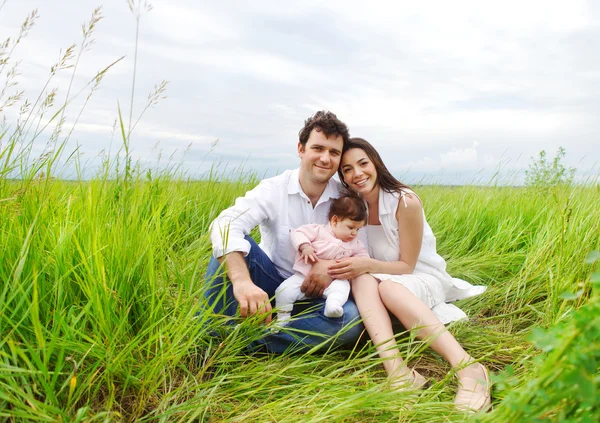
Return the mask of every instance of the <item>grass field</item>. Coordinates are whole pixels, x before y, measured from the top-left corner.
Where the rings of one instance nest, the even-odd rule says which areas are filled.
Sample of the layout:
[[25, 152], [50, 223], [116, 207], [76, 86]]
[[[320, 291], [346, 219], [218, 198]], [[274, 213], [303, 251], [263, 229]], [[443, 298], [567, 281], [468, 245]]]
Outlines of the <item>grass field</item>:
[[[129, 182], [101, 179], [71, 183], [44, 178], [25, 181], [0, 180], [0, 418], [12, 421], [188, 421], [290, 422], [307, 421], [380, 421], [423, 422], [464, 421], [470, 417], [454, 411], [452, 403], [456, 382], [442, 358], [408, 335], [399, 339], [410, 364], [436, 382], [416, 399], [384, 390], [384, 373], [369, 342], [344, 350], [301, 355], [251, 355], [244, 352], [247, 340], [260, 335], [253, 321], [245, 321], [221, 343], [209, 334], [214, 328], [207, 313], [195, 314], [201, 307], [204, 272], [211, 252], [207, 229], [214, 216], [257, 181], [240, 177], [238, 182], [183, 181], [167, 176], [154, 179], [133, 177]], [[565, 356], [584, 353], [566, 341], [575, 315], [599, 303], [589, 283], [592, 267], [584, 262], [591, 251], [600, 249], [600, 190], [598, 185], [561, 187], [549, 190], [494, 187], [415, 187], [423, 198], [429, 221], [437, 235], [440, 253], [447, 258], [450, 274], [490, 287], [484, 295], [460, 303], [471, 318], [450, 328], [466, 349], [500, 375], [494, 394], [495, 410], [481, 418], [490, 421], [534, 421], [529, 409], [532, 382], [570, 365], [559, 362]], [[541, 408], [548, 421], [576, 421], [559, 417], [572, 405], [582, 408], [578, 384], [574, 393], [557, 392], [566, 398]], [[537, 348], [530, 342], [533, 328], [561, 327], [553, 342], [568, 345], [560, 356], [552, 358], [552, 348]], [[592, 390], [598, 382], [598, 329], [589, 326], [585, 344], [595, 358], [591, 364]], [[581, 324], [598, 324], [598, 313], [592, 313]], [[547, 380], [534, 389], [548, 389]], [[571, 292], [574, 299], [564, 299], [564, 292]], [[595, 413], [597, 403], [587, 411]]]
[[[385, 374], [372, 345], [367, 340], [346, 349], [298, 355], [248, 354], [247, 342], [261, 336], [263, 328], [251, 320], [242, 321], [221, 340], [211, 335], [224, 325], [203, 308], [203, 277], [211, 252], [207, 229], [217, 214], [258, 181], [250, 174], [212, 172], [202, 182], [178, 178], [175, 167], [154, 175], [131, 162], [130, 135], [145, 111], [163, 98], [166, 82], [156, 85], [145, 106], [134, 111], [135, 63], [128, 122], [119, 111], [115, 130], [123, 145], [107, 156], [95, 179], [64, 182], [51, 178], [65, 162], [81, 172], [78, 153], [65, 150], [79, 118], [104, 76], [120, 59], [108, 65], [82, 87], [75, 76], [81, 55], [91, 49], [94, 27], [103, 18], [98, 7], [83, 28], [82, 41], [62, 51], [38, 97], [30, 101], [16, 88], [19, 62], [11, 54], [35, 24], [36, 10], [24, 20], [19, 33], [0, 44], [0, 71], [5, 82], [0, 94], [0, 112], [15, 119], [0, 122], [0, 421], [19, 422], [149, 421], [170, 422], [457, 422], [466, 420], [492, 422], [596, 422], [600, 413], [600, 326], [599, 273], [594, 271], [600, 251], [600, 186], [597, 179], [582, 185], [564, 184], [542, 188], [416, 186], [452, 275], [489, 287], [485, 294], [459, 303], [471, 319], [449, 327], [463, 347], [494, 371], [493, 412], [476, 416], [458, 413], [452, 403], [457, 384], [447, 364], [423, 343], [404, 333], [398, 339], [407, 361], [434, 382], [416, 398], [384, 389]], [[539, 167], [542, 182], [564, 180], [564, 169], [551, 165]], [[72, 72], [63, 102], [52, 87], [59, 72]], [[128, 4], [139, 29], [142, 1], [130, 0]], [[46, 143], [41, 156], [33, 153], [40, 143]], [[75, 99], [83, 103], [80, 110], [72, 110]]]

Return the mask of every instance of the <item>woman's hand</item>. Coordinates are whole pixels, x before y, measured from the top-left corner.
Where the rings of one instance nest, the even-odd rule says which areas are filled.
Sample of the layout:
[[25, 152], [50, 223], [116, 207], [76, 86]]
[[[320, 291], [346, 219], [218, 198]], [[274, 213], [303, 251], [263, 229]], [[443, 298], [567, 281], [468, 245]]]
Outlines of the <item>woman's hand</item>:
[[340, 259], [335, 261], [335, 264], [328, 267], [328, 274], [334, 279], [351, 280], [363, 274], [368, 273], [370, 269], [371, 259], [367, 257], [351, 257]]

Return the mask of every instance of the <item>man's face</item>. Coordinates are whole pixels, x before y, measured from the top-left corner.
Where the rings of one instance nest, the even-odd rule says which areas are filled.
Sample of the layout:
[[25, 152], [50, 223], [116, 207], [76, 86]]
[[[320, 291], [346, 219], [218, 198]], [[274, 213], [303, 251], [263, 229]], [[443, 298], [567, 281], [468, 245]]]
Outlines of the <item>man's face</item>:
[[299, 156], [301, 159], [301, 179], [310, 183], [321, 184], [327, 183], [332, 176], [336, 173], [340, 162], [343, 145], [343, 138], [340, 136], [327, 138], [322, 132], [313, 129], [310, 134], [306, 144], [303, 147], [299, 142], [298, 147]]

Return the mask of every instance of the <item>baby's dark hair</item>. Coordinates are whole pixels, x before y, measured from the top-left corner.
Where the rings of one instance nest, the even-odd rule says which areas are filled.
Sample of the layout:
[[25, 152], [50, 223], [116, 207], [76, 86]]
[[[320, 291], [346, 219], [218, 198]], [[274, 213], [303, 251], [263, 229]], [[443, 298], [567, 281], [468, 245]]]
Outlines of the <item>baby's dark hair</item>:
[[340, 194], [340, 198], [334, 199], [330, 207], [328, 218], [330, 222], [334, 215], [343, 220], [347, 218], [354, 221], [364, 222], [367, 218], [367, 208], [363, 199], [356, 194], [350, 191], [345, 191]]

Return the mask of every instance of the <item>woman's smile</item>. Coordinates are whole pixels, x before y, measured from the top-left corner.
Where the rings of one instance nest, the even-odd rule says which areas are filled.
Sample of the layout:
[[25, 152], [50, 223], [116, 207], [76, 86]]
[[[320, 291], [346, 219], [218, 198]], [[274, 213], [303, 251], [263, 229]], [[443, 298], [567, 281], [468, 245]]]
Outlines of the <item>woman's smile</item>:
[[354, 182], [354, 186], [355, 185], [359, 187], [361, 187], [363, 186], [367, 183], [368, 179], [369, 178], [365, 178]]
[[363, 194], [372, 190], [377, 184], [377, 170], [365, 151], [359, 148], [353, 148], [344, 153], [341, 164], [341, 169], [344, 180], [352, 189]]

